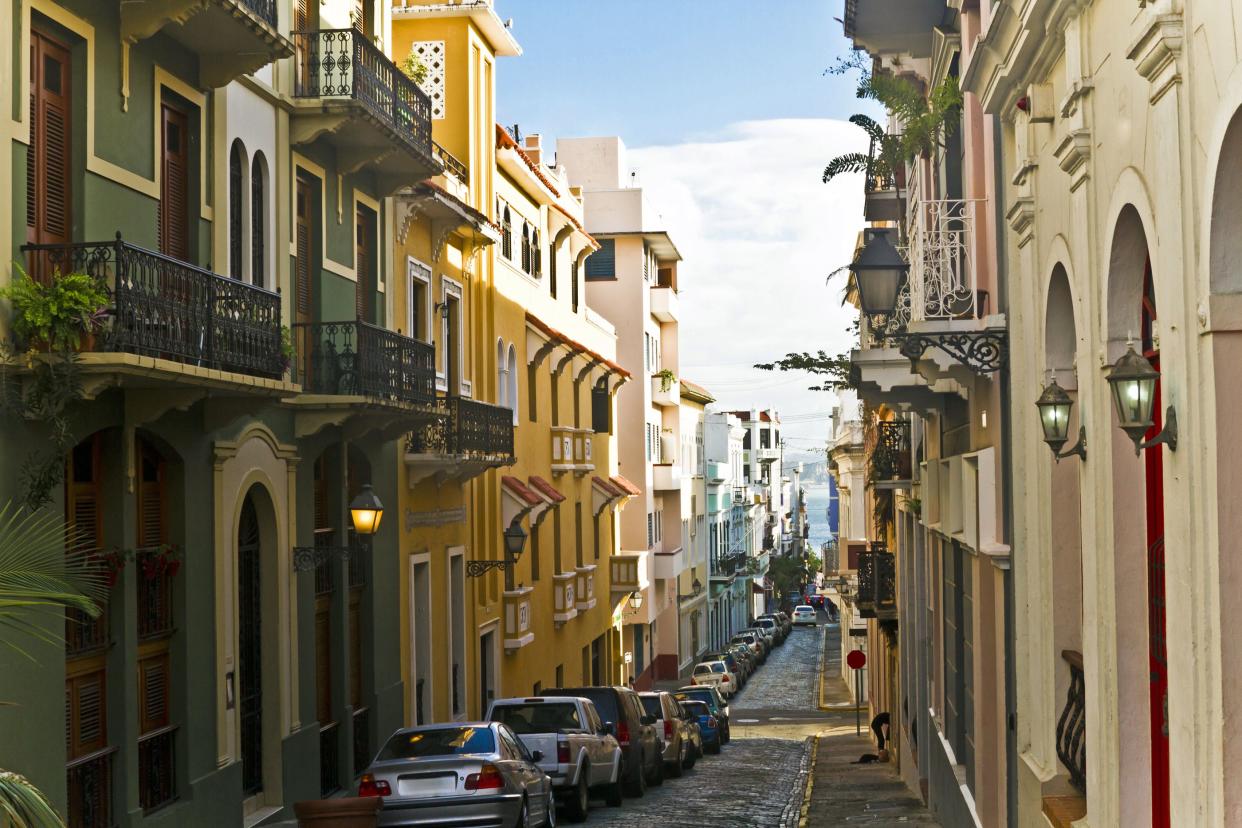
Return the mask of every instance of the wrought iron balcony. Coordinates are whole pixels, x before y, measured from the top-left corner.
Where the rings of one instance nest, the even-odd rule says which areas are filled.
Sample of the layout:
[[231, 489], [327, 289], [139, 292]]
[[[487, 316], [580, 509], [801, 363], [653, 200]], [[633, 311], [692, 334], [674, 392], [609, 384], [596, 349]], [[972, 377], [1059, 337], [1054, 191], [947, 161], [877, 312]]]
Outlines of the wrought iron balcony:
[[112, 301], [100, 332], [84, 345], [84, 350], [131, 353], [216, 370], [273, 378], [283, 377], [285, 367], [281, 352], [280, 294], [214, 273], [203, 268], [124, 242], [118, 233], [115, 241], [23, 246], [28, 271], [35, 279], [54, 279], [58, 273], [85, 272], [100, 280]]
[[909, 421], [882, 421], [875, 424], [874, 444], [870, 448], [870, 484], [878, 488], [894, 488], [909, 484], [912, 478], [911, 437]]
[[515, 459], [513, 411], [509, 408], [460, 397], [440, 397], [436, 402], [434, 415], [419, 423], [407, 436], [405, 460], [411, 486], [433, 475], [464, 481], [490, 468], [511, 465]]
[[175, 757], [175, 744], [176, 726], [169, 726], [141, 736], [138, 741], [138, 767], [140, 802], [145, 812], [153, 811], [174, 801], [177, 797]]
[[1071, 785], [1086, 796], [1086, 749], [1085, 730], [1086, 722], [1085, 693], [1085, 676], [1082, 653], [1064, 649], [1061, 656], [1068, 666], [1070, 678], [1065, 704], [1056, 727], [1056, 748], [1058, 757], [1065, 768]]
[[297, 358], [294, 375], [306, 393], [365, 397], [378, 402], [429, 406], [435, 403], [434, 346], [360, 320], [341, 322], [301, 323], [293, 325]]
[[437, 142], [432, 143], [433, 156], [443, 164], [445, 173], [463, 183], [469, 183], [468, 167]]
[[112, 791], [112, 765], [116, 747], [109, 747], [69, 761], [66, 766], [67, 784], [68, 824], [84, 828], [110, 828], [113, 824]]
[[292, 34], [295, 49], [294, 98], [317, 100], [322, 106], [296, 108], [292, 139], [295, 144], [309, 143], [321, 137], [335, 145], [343, 168], [350, 169], [370, 168], [388, 193], [438, 174], [443, 170], [443, 164], [433, 153], [430, 116], [431, 106], [429, 97], [362, 33], [353, 29], [298, 31]]
[[892, 619], [896, 617], [896, 576], [895, 557], [887, 551], [885, 545], [879, 542], [872, 542], [872, 549], [860, 551], [858, 561], [858, 587], [856, 595], [856, 604], [862, 617], [867, 618]]
[[[904, 200], [902, 192], [905, 188], [905, 165], [900, 165], [895, 169], [891, 169], [889, 163], [881, 157], [882, 144], [872, 137], [869, 150], [867, 167], [864, 180], [865, 200], [864, 208], [865, 218], [870, 221], [896, 221], [902, 217]], [[887, 141], [900, 141], [900, 136], [885, 136]]]
[[913, 194], [907, 213], [909, 275], [907, 287], [899, 298], [897, 321], [901, 323], [931, 321], [976, 319], [988, 314], [987, 294], [978, 290], [973, 253], [976, 215], [984, 201], [980, 199], [918, 200]]

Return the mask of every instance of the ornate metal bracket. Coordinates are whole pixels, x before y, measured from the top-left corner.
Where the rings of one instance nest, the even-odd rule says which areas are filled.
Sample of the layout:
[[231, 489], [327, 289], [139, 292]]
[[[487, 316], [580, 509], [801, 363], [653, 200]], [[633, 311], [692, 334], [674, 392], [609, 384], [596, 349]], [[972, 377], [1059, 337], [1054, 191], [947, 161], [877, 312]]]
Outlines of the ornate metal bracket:
[[466, 573], [468, 577], [479, 577], [492, 570], [507, 569], [513, 567], [517, 561], [509, 560], [470, 560], [466, 562]]
[[1087, 453], [1087, 442], [1085, 426], [1080, 426], [1078, 441], [1074, 446], [1067, 450], [1059, 453], [1054, 449], [1054, 459], [1058, 464], [1061, 459], [1077, 456], [1086, 461]]
[[346, 561], [352, 556], [367, 551], [368, 547], [361, 544], [350, 546], [328, 546], [294, 547], [292, 559], [294, 572], [303, 572], [310, 571], [334, 558]]
[[1006, 367], [1008, 356], [1007, 332], [1003, 330], [983, 330], [985, 331], [898, 333], [887, 334], [887, 338], [894, 340], [898, 345], [902, 355], [913, 361], [918, 360], [929, 347], [937, 347], [975, 372], [981, 374], [991, 373]]

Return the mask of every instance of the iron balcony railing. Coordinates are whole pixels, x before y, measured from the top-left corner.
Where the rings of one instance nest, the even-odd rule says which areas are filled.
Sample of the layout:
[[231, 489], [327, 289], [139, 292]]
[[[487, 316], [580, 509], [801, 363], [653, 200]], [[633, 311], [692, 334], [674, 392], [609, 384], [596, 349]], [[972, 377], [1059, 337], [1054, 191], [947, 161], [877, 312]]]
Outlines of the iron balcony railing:
[[325, 797], [340, 789], [339, 725], [335, 722], [321, 726], [319, 736], [319, 776], [321, 797]]
[[884, 545], [878, 542], [872, 542], [872, 549], [860, 551], [858, 562], [858, 586], [856, 603], [863, 618], [895, 618], [896, 608], [896, 574], [895, 557], [889, 553]]
[[112, 763], [116, 748], [108, 747], [67, 762], [67, 800], [68, 824], [79, 828], [109, 828], [113, 825], [112, 810]]
[[240, 5], [244, 7], [257, 16], [273, 28], [277, 28], [278, 24], [276, 0], [240, 0]]
[[905, 251], [910, 266], [906, 284], [899, 294], [895, 321], [900, 325], [929, 320], [957, 320], [981, 318], [989, 312], [987, 292], [979, 289], [974, 254], [976, 217], [985, 203], [982, 199], [929, 200], [920, 198], [917, 189], [911, 192], [907, 208], [908, 244]]
[[874, 444], [871, 448], [870, 463], [871, 480], [872, 484], [910, 480], [912, 475], [911, 442], [910, 421], [883, 421], [876, 423]]
[[511, 463], [515, 455], [513, 409], [460, 397], [440, 397], [436, 403], [439, 415], [421, 424], [407, 437], [407, 452], [415, 454], [440, 454], [460, 456], [471, 459], [495, 461], [500, 464]]
[[81, 656], [107, 647], [110, 642], [107, 605], [103, 604], [99, 615], [94, 618], [76, 609], [67, 609], [65, 615], [65, 653], [67, 657]]
[[298, 362], [294, 376], [306, 392], [316, 394], [362, 396], [381, 401], [426, 405], [434, 404], [434, 346], [360, 320], [342, 322], [296, 323], [293, 329]]
[[368, 39], [363, 33], [353, 29], [292, 32], [295, 49], [295, 71], [294, 96], [299, 98], [344, 99], [360, 103], [373, 118], [385, 125], [410, 149], [429, 160], [433, 160], [430, 113], [430, 98]]
[[1085, 676], [1082, 653], [1064, 649], [1061, 656], [1068, 666], [1070, 678], [1065, 704], [1058, 721], [1056, 731], [1056, 747], [1057, 755], [1067, 772], [1070, 784], [1085, 796], [1086, 792], [1086, 745], [1085, 734], [1086, 718], [1085, 695]]
[[137, 595], [138, 615], [137, 622], [139, 639], [147, 639], [165, 636], [173, 633], [173, 608], [172, 599], [173, 583], [172, 576], [166, 572], [156, 572], [149, 575], [140, 571], [139, 575]]
[[445, 169], [445, 172], [464, 183], [468, 183], [468, 169], [466, 165], [437, 142], [433, 142], [432, 146], [434, 157], [442, 163]]
[[132, 353], [218, 370], [268, 377], [282, 377], [285, 368], [281, 351], [280, 295], [251, 284], [222, 276], [192, 264], [124, 242], [118, 233], [115, 241], [23, 246], [28, 270], [35, 279], [54, 279], [58, 273], [85, 272], [100, 280], [111, 300], [100, 332], [85, 345], [87, 350]]
[[176, 726], [168, 726], [141, 736], [138, 741], [138, 768], [140, 795], [140, 803], [145, 812], [150, 812], [169, 804], [177, 799], [175, 757], [175, 744]]

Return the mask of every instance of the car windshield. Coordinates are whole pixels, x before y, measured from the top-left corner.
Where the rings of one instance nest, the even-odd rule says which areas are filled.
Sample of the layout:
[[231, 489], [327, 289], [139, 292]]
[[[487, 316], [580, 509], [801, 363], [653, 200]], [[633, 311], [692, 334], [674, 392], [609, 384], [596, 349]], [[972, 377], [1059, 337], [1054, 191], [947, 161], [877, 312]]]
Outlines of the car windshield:
[[757, 622], [757, 626], [765, 627], [770, 627], [775, 626], [775, 622], [770, 619], [762, 619]]
[[647, 714], [658, 719], [663, 719], [663, 713], [660, 696], [654, 696], [642, 695], [640, 697], [644, 708]]
[[492, 712], [492, 720], [506, 724], [518, 735], [583, 729], [576, 704], [565, 702], [560, 703], [531, 703], [496, 706]]
[[616, 691], [603, 687], [574, 688], [571, 692], [558, 692], [559, 695], [582, 696], [593, 702], [602, 721], [616, 724], [618, 720], [617, 699]]
[[492, 731], [485, 727], [464, 726], [413, 731], [404, 731], [394, 734], [377, 756], [378, 760], [408, 759], [473, 754], [489, 754], [495, 752], [496, 746]]
[[707, 674], [719, 671], [714, 671], [711, 665], [703, 664], [697, 664], [694, 669], [694, 674], [698, 675]]
[[675, 698], [681, 702], [697, 700], [706, 704], [708, 708], [714, 712], [717, 708], [715, 700], [715, 695], [710, 688], [690, 688], [675, 694]]

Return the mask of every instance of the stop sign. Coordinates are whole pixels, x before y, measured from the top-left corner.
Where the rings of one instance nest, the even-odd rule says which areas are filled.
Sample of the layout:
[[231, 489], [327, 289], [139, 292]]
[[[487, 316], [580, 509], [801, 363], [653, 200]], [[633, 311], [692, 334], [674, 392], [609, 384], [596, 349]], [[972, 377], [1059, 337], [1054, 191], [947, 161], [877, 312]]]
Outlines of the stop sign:
[[866, 656], [863, 651], [856, 649], [847, 654], [847, 663], [850, 668], [857, 670], [862, 668], [866, 663]]

